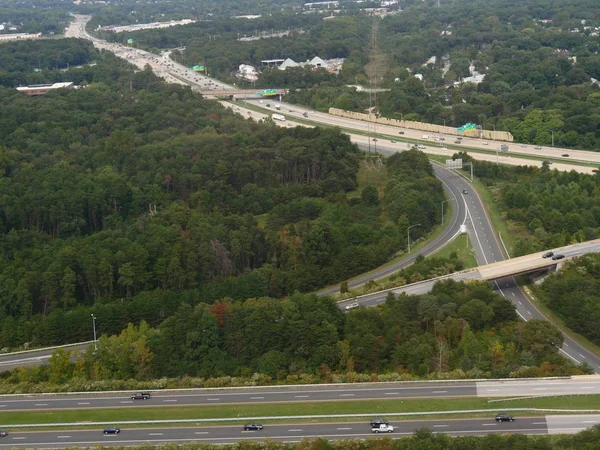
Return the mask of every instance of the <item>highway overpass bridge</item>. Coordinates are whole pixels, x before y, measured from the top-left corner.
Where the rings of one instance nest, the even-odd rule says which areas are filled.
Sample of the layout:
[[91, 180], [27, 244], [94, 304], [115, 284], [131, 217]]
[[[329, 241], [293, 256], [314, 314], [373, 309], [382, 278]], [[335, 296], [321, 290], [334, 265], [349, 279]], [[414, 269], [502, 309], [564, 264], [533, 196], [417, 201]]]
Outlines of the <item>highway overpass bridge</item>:
[[276, 100], [280, 98], [280, 96], [288, 94], [288, 89], [273, 89], [275, 95], [269, 96], [265, 96], [259, 95], [262, 91], [255, 89], [220, 89], [216, 88], [210, 89], [202, 88], [204, 89], [193, 89], [197, 92], [205, 96], [218, 97], [224, 97], [229, 99], [234, 98], [239, 99], [244, 98], [248, 100]]
[[494, 281], [518, 275], [550, 269], [560, 264], [588, 253], [600, 253], [600, 239], [596, 239], [551, 250], [557, 255], [564, 255], [564, 259], [556, 260], [549, 258], [543, 258], [545, 251], [514, 258], [481, 266], [447, 275], [399, 287], [389, 289], [348, 299], [339, 303], [340, 308], [345, 308], [348, 304], [356, 302], [363, 306], [373, 306], [385, 302], [388, 292], [397, 294], [404, 293], [411, 295], [419, 295], [429, 292], [435, 283], [443, 280], [466, 281], [470, 280], [481, 281]]

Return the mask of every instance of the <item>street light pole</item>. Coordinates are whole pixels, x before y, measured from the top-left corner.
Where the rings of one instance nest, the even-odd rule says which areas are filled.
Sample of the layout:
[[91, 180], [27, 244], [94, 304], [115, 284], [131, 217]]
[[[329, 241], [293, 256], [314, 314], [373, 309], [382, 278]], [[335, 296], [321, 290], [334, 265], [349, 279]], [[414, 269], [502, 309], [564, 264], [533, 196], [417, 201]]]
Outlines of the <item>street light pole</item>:
[[95, 322], [96, 324], [96, 318], [94, 314], [91, 314], [91, 316], [93, 320], [93, 328], [94, 342], [95, 350], [97, 350], [97, 342], [96, 331], [96, 327]]
[[551, 130], [552, 138], [552, 147], [554, 147], [554, 130]]
[[409, 226], [407, 229], [407, 236], [408, 250], [409, 254], [411, 252], [410, 241], [410, 229], [414, 227], [421, 225], [419, 224], [414, 224], [416, 225]]

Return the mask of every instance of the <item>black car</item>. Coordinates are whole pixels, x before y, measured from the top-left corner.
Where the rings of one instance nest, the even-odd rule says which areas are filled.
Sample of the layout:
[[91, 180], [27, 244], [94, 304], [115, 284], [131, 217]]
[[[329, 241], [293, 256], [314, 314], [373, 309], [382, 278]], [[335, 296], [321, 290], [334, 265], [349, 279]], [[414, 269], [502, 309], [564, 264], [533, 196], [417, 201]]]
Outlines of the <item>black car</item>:
[[571, 155], [567, 154], [563, 154], [560, 156], [564, 157], [568, 157]]
[[108, 427], [104, 429], [104, 434], [118, 434], [120, 433], [120, 429], [115, 427]]
[[463, 188], [462, 193], [466, 195], [467, 193], [468, 195], [468, 190], [464, 189]]
[[373, 418], [371, 421], [371, 428], [378, 428], [382, 425], [387, 425], [390, 423], [384, 418]]
[[399, 131], [400, 136], [401, 135], [404, 135], [406, 133], [403, 131]]
[[245, 424], [244, 427], [244, 431], [258, 431], [263, 429], [263, 426], [260, 424]]
[[5, 437], [9, 434], [4, 430], [0, 430], [0, 437]]
[[496, 421], [499, 422], [507, 421], [511, 422], [515, 420], [513, 416], [506, 414], [497, 414], [495, 418]]
[[152, 398], [150, 392], [137, 392], [139, 393], [132, 394], [131, 397], [132, 400], [144, 400]]
[[565, 258], [565, 255], [559, 254], [552, 256], [552, 260], [559, 260]]
[[544, 258], [549, 258], [555, 255], [554, 254], [552, 251], [549, 251], [545, 253], [541, 256]]

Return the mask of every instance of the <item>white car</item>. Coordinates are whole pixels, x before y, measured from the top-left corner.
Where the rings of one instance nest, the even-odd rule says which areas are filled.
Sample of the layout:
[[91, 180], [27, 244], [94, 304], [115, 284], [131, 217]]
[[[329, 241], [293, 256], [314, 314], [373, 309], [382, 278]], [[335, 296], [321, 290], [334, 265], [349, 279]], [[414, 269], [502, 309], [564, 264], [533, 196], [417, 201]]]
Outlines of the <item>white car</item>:
[[383, 424], [378, 428], [372, 428], [372, 432], [375, 433], [385, 433], [383, 432], [391, 433], [394, 431], [394, 427], [391, 425], [387, 425]]
[[422, 139], [427, 139], [430, 137], [427, 135], [422, 135]]
[[488, 145], [489, 144], [488, 141], [483, 141], [482, 144], [484, 145]]
[[417, 148], [423, 150], [421, 149], [426, 149], [426, 146], [422, 145], [418, 145]]
[[348, 304], [345, 308], [347, 311], [353, 309], [358, 308], [359, 306], [358, 302], [355, 302]]

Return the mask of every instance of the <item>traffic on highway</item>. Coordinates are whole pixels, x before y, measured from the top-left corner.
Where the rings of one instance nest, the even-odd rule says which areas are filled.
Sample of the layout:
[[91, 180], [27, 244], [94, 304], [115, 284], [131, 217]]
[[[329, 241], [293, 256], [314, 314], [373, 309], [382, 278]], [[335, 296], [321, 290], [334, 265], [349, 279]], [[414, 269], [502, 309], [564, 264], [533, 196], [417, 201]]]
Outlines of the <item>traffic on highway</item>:
[[[600, 415], [558, 416], [542, 416], [524, 417], [508, 415], [515, 420], [498, 420], [496, 415], [490, 414], [490, 418], [476, 419], [447, 419], [400, 421], [391, 422], [387, 425], [375, 427], [367, 420], [347, 422], [325, 423], [279, 424], [259, 424], [262, 428], [239, 425], [230, 425], [165, 428], [148, 428], [111, 426], [111, 433], [101, 429], [95, 430], [70, 430], [30, 432], [10, 431], [7, 436], [0, 440], [0, 448], [34, 447], [39, 448], [63, 448], [71, 446], [128, 446], [149, 443], [153, 445], [170, 442], [180, 444], [193, 441], [220, 444], [231, 444], [245, 440], [262, 441], [266, 439], [290, 442], [297, 442], [305, 438], [321, 437], [331, 440], [385, 436], [399, 438], [411, 435], [418, 429], [426, 427], [436, 432], [453, 436], [481, 436], [494, 433], [541, 434], [574, 433], [600, 423]], [[120, 432], [113, 432], [116, 428]]]
[[292, 385], [288, 386], [267, 386], [248, 388], [235, 388], [176, 390], [147, 392], [119, 392], [97, 393], [0, 395], [0, 411], [54, 410], [67, 409], [158, 407], [192, 405], [205, 405], [256, 404], [353, 400], [380, 400], [420, 398], [475, 397], [485, 398], [496, 397], [514, 397], [536, 395], [542, 396], [559, 395], [600, 394], [600, 377], [575, 377], [559, 379], [524, 379], [477, 381], [400, 382], [351, 384]]

